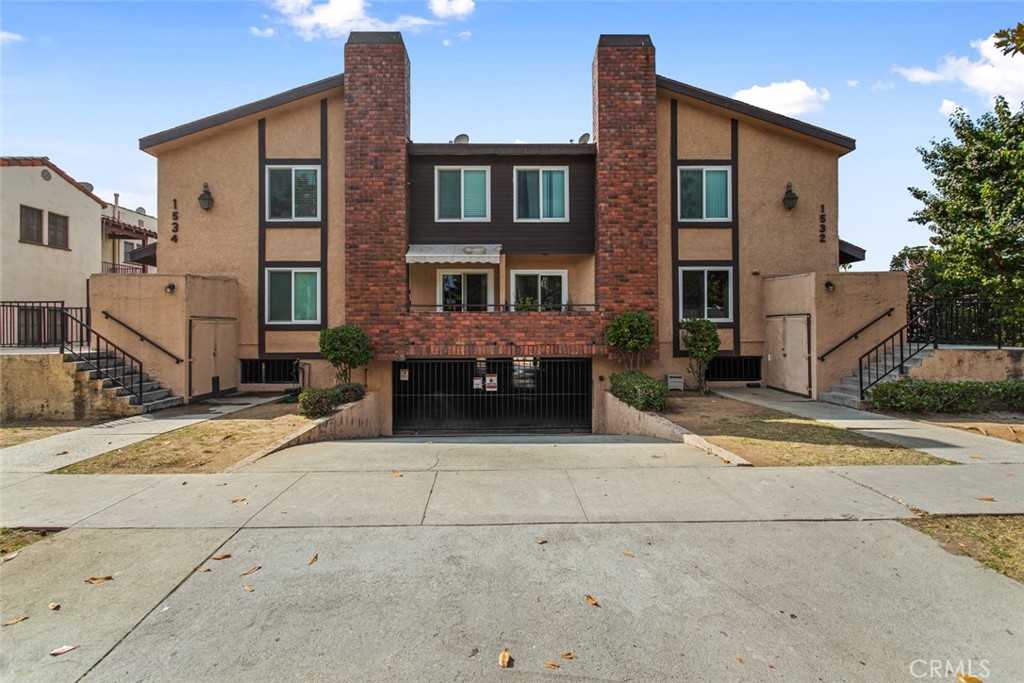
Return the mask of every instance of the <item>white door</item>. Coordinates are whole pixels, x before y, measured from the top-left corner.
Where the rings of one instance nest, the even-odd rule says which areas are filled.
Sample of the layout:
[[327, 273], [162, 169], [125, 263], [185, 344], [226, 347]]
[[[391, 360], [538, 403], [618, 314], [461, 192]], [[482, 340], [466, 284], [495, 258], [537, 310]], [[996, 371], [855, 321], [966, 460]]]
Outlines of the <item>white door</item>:
[[767, 356], [766, 385], [771, 388], [810, 397], [811, 391], [810, 318], [809, 313], [795, 315], [771, 316], [767, 319], [766, 330], [766, 344]]

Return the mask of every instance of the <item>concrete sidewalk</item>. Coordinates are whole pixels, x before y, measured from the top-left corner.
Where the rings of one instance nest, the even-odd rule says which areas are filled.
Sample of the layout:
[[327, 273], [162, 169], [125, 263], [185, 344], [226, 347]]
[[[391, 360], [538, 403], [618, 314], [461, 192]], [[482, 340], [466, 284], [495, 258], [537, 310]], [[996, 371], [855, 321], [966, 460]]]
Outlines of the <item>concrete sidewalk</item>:
[[255, 406], [279, 400], [282, 396], [250, 396], [241, 395], [224, 397], [181, 407], [114, 420], [106, 423], [0, 449], [0, 485], [7, 485], [9, 473], [47, 472], [175, 430]]
[[919, 450], [950, 461], [971, 465], [1001, 463], [1024, 464], [1024, 445], [951, 428], [869, 412], [812, 400], [768, 389], [730, 388], [714, 392], [725, 397], [845, 428], [879, 440]]

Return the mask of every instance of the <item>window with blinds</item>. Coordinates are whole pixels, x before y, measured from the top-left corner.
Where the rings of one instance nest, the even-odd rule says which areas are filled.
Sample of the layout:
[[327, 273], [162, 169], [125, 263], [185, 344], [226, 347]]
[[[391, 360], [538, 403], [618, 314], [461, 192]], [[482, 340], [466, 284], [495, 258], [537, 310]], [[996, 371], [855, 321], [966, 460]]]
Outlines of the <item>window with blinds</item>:
[[20, 241], [37, 244], [43, 244], [43, 233], [42, 229], [43, 221], [43, 214], [42, 210], [27, 206], [21, 204], [20, 209]]
[[267, 220], [319, 220], [321, 199], [319, 178], [320, 168], [316, 166], [302, 166], [288, 167], [272, 166], [267, 168], [266, 188], [267, 208]]
[[320, 269], [266, 269], [266, 322], [273, 324], [302, 323], [319, 323], [320, 297], [319, 288]]
[[731, 221], [731, 169], [727, 167], [679, 167], [678, 172], [678, 216], [680, 221]]
[[568, 221], [567, 201], [568, 197], [568, 167], [536, 168], [528, 168], [516, 167], [514, 172], [516, 221]]
[[68, 249], [68, 217], [64, 215], [56, 214], [52, 212], [48, 214], [48, 245], [52, 247]]
[[490, 167], [436, 167], [435, 172], [436, 200], [436, 221], [490, 221]]

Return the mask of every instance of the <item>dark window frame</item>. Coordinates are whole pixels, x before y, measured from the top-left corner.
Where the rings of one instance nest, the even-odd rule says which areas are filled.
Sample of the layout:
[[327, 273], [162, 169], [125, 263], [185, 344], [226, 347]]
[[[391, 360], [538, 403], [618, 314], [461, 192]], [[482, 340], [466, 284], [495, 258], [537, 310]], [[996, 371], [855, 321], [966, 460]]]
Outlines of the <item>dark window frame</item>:
[[[43, 218], [44, 210], [22, 204], [20, 207], [20, 224], [19, 241], [31, 244], [45, 245], [43, 238]], [[37, 239], [33, 239], [31, 234], [26, 235], [26, 220], [27, 212], [34, 212], [38, 219], [38, 223], [34, 226], [38, 236]]]

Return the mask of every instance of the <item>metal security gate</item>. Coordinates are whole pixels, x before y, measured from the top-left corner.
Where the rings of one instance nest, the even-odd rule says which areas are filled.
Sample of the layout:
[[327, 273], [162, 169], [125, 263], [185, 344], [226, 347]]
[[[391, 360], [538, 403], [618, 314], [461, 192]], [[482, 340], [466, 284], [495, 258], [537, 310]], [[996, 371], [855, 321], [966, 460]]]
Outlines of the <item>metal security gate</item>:
[[413, 360], [395, 362], [393, 369], [393, 431], [406, 433], [441, 432], [560, 431], [589, 432], [591, 428], [592, 406], [591, 359], [518, 357], [512, 358]]

